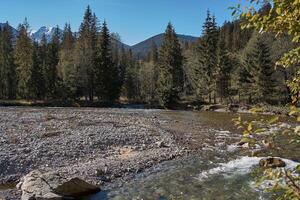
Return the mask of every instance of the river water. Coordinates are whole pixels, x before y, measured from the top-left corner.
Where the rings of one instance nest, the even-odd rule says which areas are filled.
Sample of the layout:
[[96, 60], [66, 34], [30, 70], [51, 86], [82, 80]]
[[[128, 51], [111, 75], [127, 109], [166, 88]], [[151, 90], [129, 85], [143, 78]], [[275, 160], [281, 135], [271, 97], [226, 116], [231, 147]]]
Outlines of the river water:
[[[242, 152], [238, 149], [232, 143], [240, 138], [240, 133], [235, 129], [231, 120], [238, 115], [225, 113], [164, 111], [160, 113], [161, 117], [168, 119], [172, 119], [175, 123], [168, 126], [168, 128], [181, 132], [181, 134], [191, 134], [191, 145], [198, 146], [202, 146], [202, 150], [195, 154], [173, 161], [166, 162], [142, 174], [136, 176], [134, 180], [119, 187], [109, 190], [101, 192], [90, 198], [91, 200], [106, 199], [113, 199], [117, 200], [121, 199], [168, 200], [175, 200], [179, 199], [186, 200], [246, 200], [260, 199], [270, 200], [276, 197], [264, 192], [263, 189], [256, 186], [256, 178], [261, 173], [257, 164], [262, 157], [249, 157], [247, 153]], [[281, 155], [287, 155], [293, 158], [300, 158], [299, 147], [293, 155], [289, 152]], [[287, 168], [294, 168], [298, 163], [294, 161], [286, 159]], [[243, 114], [243, 118], [252, 120], [253, 116]], [[281, 119], [286, 123], [290, 123], [288, 119]]]

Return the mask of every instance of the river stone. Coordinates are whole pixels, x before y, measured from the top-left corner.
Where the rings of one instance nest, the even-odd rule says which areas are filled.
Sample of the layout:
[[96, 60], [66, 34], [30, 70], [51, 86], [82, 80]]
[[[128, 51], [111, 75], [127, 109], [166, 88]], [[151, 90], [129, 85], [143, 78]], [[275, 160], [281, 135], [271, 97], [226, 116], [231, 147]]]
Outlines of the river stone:
[[278, 158], [275, 158], [272, 157], [268, 158], [264, 158], [259, 161], [259, 165], [262, 167], [270, 168], [285, 167], [286, 165], [286, 163], [282, 160]]
[[72, 199], [85, 195], [92, 194], [100, 191], [100, 188], [90, 184], [78, 178], [74, 178], [70, 179], [65, 178], [56, 173], [43, 173], [37, 170], [31, 172], [22, 179], [18, 186], [22, 191], [22, 200], [53, 200]]
[[68, 181], [61, 184], [58, 184], [56, 188], [53, 188], [53, 191], [58, 194], [65, 196], [77, 197], [79, 196], [96, 193], [100, 191], [99, 187], [95, 186], [84, 181], [78, 178], [73, 178]]
[[166, 148], [169, 146], [163, 141], [159, 141], [155, 143], [157, 144], [156, 145], [160, 148]]

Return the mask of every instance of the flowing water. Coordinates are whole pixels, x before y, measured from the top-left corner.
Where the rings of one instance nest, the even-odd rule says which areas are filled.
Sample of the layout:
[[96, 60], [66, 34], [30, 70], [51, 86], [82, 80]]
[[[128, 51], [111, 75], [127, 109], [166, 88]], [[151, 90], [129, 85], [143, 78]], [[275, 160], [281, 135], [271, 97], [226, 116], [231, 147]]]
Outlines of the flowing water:
[[[239, 138], [239, 134], [233, 126], [231, 119], [237, 115], [225, 113], [195, 112], [185, 112], [172, 111], [161, 113], [161, 116], [176, 122], [174, 125], [170, 125], [169, 129], [175, 129], [183, 134], [191, 134], [192, 145], [196, 145], [200, 143], [206, 147], [198, 153], [175, 161], [166, 162], [143, 174], [138, 175], [133, 181], [125, 184], [120, 188], [116, 188], [101, 192], [90, 198], [91, 200], [102, 199], [131, 199], [158, 200], [181, 199], [188, 200], [192, 199], [207, 200], [246, 200], [261, 199], [270, 200], [276, 198], [270, 194], [264, 193], [262, 188], [258, 188], [255, 183], [255, 179], [259, 173], [258, 163], [261, 157], [249, 157], [237, 149], [232, 143]], [[287, 168], [293, 168], [299, 163], [286, 159]], [[300, 158], [299, 152], [296, 148], [296, 153], [290, 156], [293, 158], [297, 157]], [[251, 119], [252, 117], [248, 115], [242, 115], [246, 119]], [[289, 119], [281, 119], [288, 123]]]

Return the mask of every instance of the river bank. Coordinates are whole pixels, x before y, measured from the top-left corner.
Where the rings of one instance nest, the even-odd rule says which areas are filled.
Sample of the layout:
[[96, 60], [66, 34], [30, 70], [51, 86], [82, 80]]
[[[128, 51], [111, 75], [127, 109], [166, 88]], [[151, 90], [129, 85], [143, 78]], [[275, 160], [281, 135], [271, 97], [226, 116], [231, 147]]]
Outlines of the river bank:
[[[20, 191], [11, 188], [25, 175], [36, 169], [47, 172], [56, 172], [68, 177], [78, 177], [90, 183], [100, 186], [103, 191], [109, 191], [114, 188], [121, 188], [128, 183], [132, 182], [137, 176], [150, 175], [159, 168], [160, 164], [176, 161], [181, 162], [185, 157], [193, 163], [193, 158], [200, 158], [208, 163], [219, 162], [216, 157], [226, 160], [236, 146], [231, 146], [240, 140], [241, 136], [230, 120], [238, 115], [234, 113], [177, 111], [145, 109], [111, 109], [89, 108], [48, 108], [26, 107], [5, 107], [0, 109], [0, 182], [4, 186], [0, 191], [0, 199], [20, 199]], [[173, 164], [167, 165], [166, 169], [173, 169]], [[254, 116], [243, 114], [249, 119]]]
[[[27, 100], [0, 100], [0, 107], [58, 107], [91, 108], [120, 108], [143, 109], [166, 109], [156, 104], [150, 104], [138, 102], [99, 102], [95, 101], [93, 102], [81, 100], [73, 101], [65, 100], [67, 101], [55, 100], [48, 101], [40, 100], [33, 101]], [[251, 113], [251, 109], [256, 108], [260, 108], [264, 114], [271, 115], [288, 115], [289, 111], [289, 107], [287, 106], [280, 105], [260, 104], [256, 105], [244, 104], [209, 104], [202, 102], [202, 103], [191, 101], [181, 101], [177, 103], [172, 105], [168, 109], [172, 110], [193, 111], [207, 111], [222, 112], [245, 113]]]
[[[43, 108], [21, 107], [4, 107], [0, 111], [0, 184], [9, 186], [14, 185], [25, 175], [31, 171], [37, 169], [47, 172], [52, 171], [62, 174], [67, 177], [78, 177], [92, 184], [99, 185], [104, 189], [119, 187], [136, 175], [162, 162], [175, 159], [192, 153], [207, 149], [212, 149], [216, 146], [221, 145], [225, 148], [227, 144], [238, 141], [238, 137], [225, 138], [226, 132], [212, 130], [212, 122], [204, 121], [200, 124], [196, 118], [197, 112], [193, 113], [181, 111], [174, 112], [170, 111], [154, 110], [112, 109], [80, 108]], [[20, 192], [14, 189], [10, 190], [0, 190], [0, 197], [7, 199], [18, 199]]]
[[[21, 177], [33, 170], [38, 169], [42, 171], [54, 171], [69, 177], [75, 176], [94, 184], [104, 187], [117, 179], [124, 180], [129, 177], [163, 161], [170, 160], [182, 155], [186, 150], [179, 146], [172, 135], [159, 126], [167, 121], [157, 118], [154, 111], [146, 111], [142, 112], [133, 110], [103, 109], [46, 108], [42, 109], [36, 108], [9, 108], [1, 108], [0, 117], [0, 183], [5, 184], [10, 184], [17, 183]], [[13, 194], [14, 190], [0, 191], [0, 194], [8, 199], [13, 199], [20, 193]]]

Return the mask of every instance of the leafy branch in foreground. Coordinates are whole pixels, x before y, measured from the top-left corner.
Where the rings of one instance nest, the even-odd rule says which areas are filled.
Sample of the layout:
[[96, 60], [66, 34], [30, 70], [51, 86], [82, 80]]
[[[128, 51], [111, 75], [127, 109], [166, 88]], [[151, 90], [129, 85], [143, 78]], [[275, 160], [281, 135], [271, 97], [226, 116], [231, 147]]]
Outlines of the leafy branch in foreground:
[[[285, 34], [291, 36], [294, 43], [299, 44], [300, 40], [300, 0], [247, 0], [252, 5], [241, 11], [241, 4], [237, 5], [233, 10], [233, 15], [239, 15], [243, 22], [242, 28], [253, 28], [262, 33], [266, 32], [273, 33], [277, 36]], [[283, 195], [278, 199], [300, 199], [300, 166], [299, 166], [292, 170], [278, 169], [268, 169], [264, 171], [264, 175], [260, 181], [269, 180], [273, 180], [270, 188], [271, 191], [284, 190]], [[295, 48], [287, 52], [276, 64], [277, 66], [281, 66], [286, 68], [294, 66], [298, 70], [292, 81], [288, 81], [287, 84], [291, 90], [292, 102], [294, 105], [298, 105], [300, 101], [300, 46], [297, 44]], [[289, 142], [296, 143], [300, 143], [300, 128], [299, 124], [300, 120], [300, 109], [295, 106], [291, 108], [290, 116], [291, 114], [297, 118], [297, 124], [293, 127], [282, 129], [282, 134], [290, 135], [293, 138]], [[253, 138], [260, 133], [259, 127], [253, 128], [254, 122], [243, 122], [241, 118], [234, 120], [235, 124], [240, 128], [244, 129], [243, 139], [246, 138], [251, 142], [255, 143], [258, 141]], [[261, 121], [264, 130], [271, 123]], [[274, 118], [271, 122], [275, 123], [279, 119]], [[257, 6], [262, 6], [261, 10], [256, 9]]]
[[[284, 126], [276, 131], [272, 133], [268, 131], [273, 127], [280, 127], [279, 118], [278, 116], [271, 117], [270, 119], [263, 119], [266, 117], [260, 117], [261, 115], [262, 109], [256, 108], [251, 110], [256, 117], [256, 121], [245, 121], [240, 117], [232, 119], [236, 127], [243, 130], [243, 136], [240, 143], [244, 144], [252, 150], [252, 155], [254, 155], [258, 152], [256, 150], [262, 146], [266, 149], [281, 149], [280, 145], [276, 145], [276, 138], [280, 138], [278, 137], [281, 136], [292, 138], [289, 142], [292, 143], [300, 144], [300, 125], [290, 126]], [[275, 192], [279, 191], [279, 193], [283, 191], [282, 195], [278, 198], [279, 200], [290, 199], [300, 199], [300, 165], [293, 169], [277, 168], [274, 169], [270, 168], [265, 168], [263, 175], [257, 182], [257, 186], [264, 186], [267, 182], [266, 192]], [[297, 122], [300, 122], [300, 109], [295, 107], [291, 107], [290, 116], [297, 116]]]

